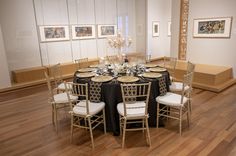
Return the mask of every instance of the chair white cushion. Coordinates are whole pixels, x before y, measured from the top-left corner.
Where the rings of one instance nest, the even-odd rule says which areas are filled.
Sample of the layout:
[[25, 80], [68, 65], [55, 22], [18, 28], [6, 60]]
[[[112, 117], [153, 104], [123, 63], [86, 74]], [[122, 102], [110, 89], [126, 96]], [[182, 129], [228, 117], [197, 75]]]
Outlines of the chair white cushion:
[[105, 107], [105, 103], [103, 102], [96, 103], [88, 101], [89, 110], [89, 114], [87, 114], [86, 105], [86, 101], [84, 100], [82, 101], [81, 101], [75, 105], [73, 109], [73, 113], [80, 115], [94, 115], [98, 113]]
[[157, 102], [161, 104], [172, 106], [184, 106], [182, 105], [186, 103], [188, 99], [185, 97], [183, 99], [183, 103], [181, 103], [181, 95], [169, 92], [168, 92], [163, 96], [158, 96], [156, 99]]
[[[183, 83], [181, 82], [172, 82], [170, 86], [169, 87], [170, 91], [182, 91]], [[185, 90], [189, 89], [189, 86], [185, 86], [184, 90]]]
[[[64, 83], [60, 83], [57, 88], [57, 89], [61, 90], [65, 90], [65, 86]], [[69, 85], [71, 84], [66, 83], [67, 87], [68, 90], [70, 87]], [[72, 83], [71, 81], [70, 83]]]
[[[141, 117], [145, 116], [145, 105], [146, 105], [144, 101], [138, 101], [133, 104], [128, 104], [126, 105], [126, 109], [127, 117]], [[119, 103], [117, 106], [118, 113], [122, 116], [124, 116], [124, 103]]]
[[[56, 94], [55, 93], [54, 98], [55, 103], [68, 103], [69, 101], [67, 95], [67, 93], [58, 93], [60, 94]], [[75, 101], [79, 98], [77, 96], [69, 95], [71, 100], [74, 101]]]

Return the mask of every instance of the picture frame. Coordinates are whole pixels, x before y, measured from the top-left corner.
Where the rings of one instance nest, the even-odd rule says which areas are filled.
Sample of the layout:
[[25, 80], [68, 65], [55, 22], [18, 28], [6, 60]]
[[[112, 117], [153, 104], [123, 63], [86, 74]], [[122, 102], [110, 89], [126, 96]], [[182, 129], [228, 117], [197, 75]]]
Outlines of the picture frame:
[[72, 38], [73, 40], [80, 39], [80, 40], [83, 39], [94, 39], [96, 37], [95, 32], [95, 25], [73, 25], [71, 26], [72, 30]]
[[117, 25], [97, 25], [98, 37], [99, 38], [113, 37], [117, 35]]
[[231, 33], [231, 29], [232, 17], [220, 17], [216, 18], [204, 18], [194, 19], [193, 24], [193, 37], [200, 38], [229, 38]]
[[152, 35], [153, 37], [157, 37], [161, 34], [159, 33], [160, 31], [160, 25], [158, 21], [153, 21], [152, 24]]
[[168, 31], [167, 34], [170, 38], [171, 34], [171, 21], [167, 21], [169, 22], [166, 24], [168, 24], [167, 31]]
[[40, 38], [41, 42], [50, 42], [61, 41], [65, 41], [70, 39], [69, 32], [69, 27], [65, 25], [58, 25], [54, 26], [50, 25], [51, 26], [39, 26], [39, 28]]

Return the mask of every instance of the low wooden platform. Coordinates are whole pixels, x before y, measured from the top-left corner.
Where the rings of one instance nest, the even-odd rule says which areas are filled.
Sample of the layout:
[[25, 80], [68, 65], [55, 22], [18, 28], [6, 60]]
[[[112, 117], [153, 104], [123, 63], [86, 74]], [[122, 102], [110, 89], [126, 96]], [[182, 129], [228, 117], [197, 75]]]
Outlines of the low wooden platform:
[[[194, 76], [193, 85], [194, 87], [212, 91], [216, 92], [220, 92], [226, 88], [236, 83], [236, 79], [233, 78], [233, 71], [231, 67], [220, 66], [201, 64], [196, 64]], [[187, 65], [186, 61], [178, 61], [176, 66], [175, 77], [178, 81], [182, 81], [184, 75], [186, 71]]]
[[[193, 85], [194, 87], [198, 88], [215, 92], [220, 92], [226, 88], [236, 83], [236, 79], [234, 78], [233, 77], [233, 72], [231, 67], [217, 66], [201, 64], [196, 64], [195, 72], [194, 76]], [[44, 71], [48, 72], [50, 70], [50, 66], [45, 66], [43, 67], [38, 67], [13, 71], [13, 78], [15, 81], [12, 87], [1, 89], [0, 88], [0, 92], [10, 91], [13, 90], [32, 86], [44, 83], [46, 82], [44, 76]], [[72, 78], [75, 70], [76, 70], [75, 65], [73, 62], [69, 63], [62, 64], [62, 68], [63, 78], [65, 79]], [[186, 61], [178, 61], [177, 64], [176, 68], [175, 77], [177, 81], [182, 81], [184, 75], [186, 71], [187, 66]], [[157, 63], [161, 63], [163, 60], [163, 58], [156, 58], [151, 60], [151, 62]], [[97, 59], [90, 59], [88, 64], [97, 64], [99, 60]]]

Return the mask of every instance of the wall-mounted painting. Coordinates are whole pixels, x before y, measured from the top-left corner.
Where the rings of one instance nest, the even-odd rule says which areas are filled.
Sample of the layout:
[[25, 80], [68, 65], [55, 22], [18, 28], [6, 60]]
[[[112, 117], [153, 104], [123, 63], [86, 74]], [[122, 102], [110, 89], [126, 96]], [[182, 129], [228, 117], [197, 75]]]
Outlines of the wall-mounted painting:
[[69, 31], [68, 26], [39, 26], [39, 29], [41, 42], [45, 42], [62, 41], [69, 40]]
[[226, 17], [222, 18], [208, 18], [196, 19], [194, 20], [194, 24], [193, 37], [198, 37], [215, 38], [229, 38], [230, 36], [231, 28], [231, 24], [232, 18], [230, 17]]
[[155, 21], [153, 22], [152, 23], [152, 36], [154, 37], [158, 37], [160, 33], [159, 34], [160, 29], [159, 22]]
[[168, 36], [171, 36], [171, 23], [172, 22], [168, 21]]
[[72, 25], [72, 39], [91, 39], [95, 38], [95, 26], [93, 25]]
[[98, 25], [98, 38], [100, 38], [111, 37], [116, 36], [117, 32], [117, 26], [115, 25]]

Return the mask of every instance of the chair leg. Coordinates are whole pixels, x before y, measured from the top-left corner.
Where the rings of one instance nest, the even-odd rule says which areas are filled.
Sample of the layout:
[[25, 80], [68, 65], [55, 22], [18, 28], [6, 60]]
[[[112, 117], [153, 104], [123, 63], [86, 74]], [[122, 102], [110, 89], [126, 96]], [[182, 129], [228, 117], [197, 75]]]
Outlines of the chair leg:
[[54, 112], [54, 107], [52, 103], [52, 121], [53, 125], [55, 125], [55, 121], [54, 117], [55, 113]]
[[179, 116], [180, 114], [179, 121], [179, 132], [181, 137], [182, 133], [182, 107], [180, 107], [179, 112], [180, 113]]
[[143, 118], [142, 121], [142, 130], [144, 134], [144, 122], [145, 122]]
[[189, 103], [190, 113], [192, 113], [192, 99], [190, 97]]
[[[89, 127], [87, 125], [87, 121], [85, 117], [84, 120], [85, 127]], [[87, 129], [84, 130], [87, 131]]]
[[74, 117], [75, 116], [71, 115], [71, 139], [70, 137], [71, 144], [73, 141], [73, 127]]
[[122, 120], [120, 114], [119, 116], [120, 128], [120, 135], [122, 135]]
[[187, 117], [188, 127], [190, 127], [190, 120], [191, 116], [190, 118], [191, 115], [190, 110], [190, 106], [188, 104], [188, 106], [187, 110], [188, 108], [187, 113]]
[[104, 132], [106, 135], [106, 124], [105, 111], [105, 107], [103, 110], [103, 116], [104, 128]]
[[92, 144], [92, 148], [94, 149], [94, 143], [92, 130], [91, 119], [92, 118], [88, 117], [88, 121], [90, 133], [91, 140]]
[[157, 124], [157, 129], [159, 126], [159, 103], [157, 103], [157, 120], [156, 118], [157, 122], [156, 120]]
[[58, 117], [57, 110], [54, 106], [55, 119], [55, 126], [57, 134], [58, 132], [58, 118], [57, 115]]
[[148, 122], [148, 117], [146, 117], [145, 121], [146, 119], [146, 124], [145, 122], [146, 126], [146, 130], [148, 141], [149, 146], [151, 146], [151, 142], [149, 129]]
[[124, 148], [125, 139], [126, 127], [126, 119], [124, 119], [123, 131], [122, 142], [122, 148]]

